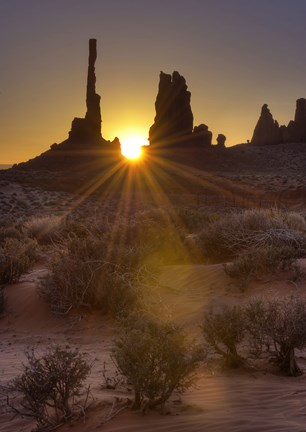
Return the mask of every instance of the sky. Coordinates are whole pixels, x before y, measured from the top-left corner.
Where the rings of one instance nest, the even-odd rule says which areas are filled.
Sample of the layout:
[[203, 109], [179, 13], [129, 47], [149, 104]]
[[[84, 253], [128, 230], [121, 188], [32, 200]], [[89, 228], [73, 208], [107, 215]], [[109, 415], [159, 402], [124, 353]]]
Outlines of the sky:
[[190, 91], [195, 126], [205, 122], [213, 133], [213, 144], [219, 133], [226, 134], [228, 146], [250, 140], [262, 106], [267, 102], [274, 117], [282, 124], [287, 124], [294, 116], [296, 98], [306, 97], [306, 36], [305, 32], [306, 0], [0, 0], [0, 164], [21, 162], [40, 154], [52, 144], [66, 139], [74, 117], [83, 117], [86, 111], [85, 98], [89, 38], [97, 38], [98, 56], [96, 64], [97, 92], [101, 95], [102, 135], [108, 140], [132, 133], [139, 133], [146, 139], [155, 114], [154, 105], [158, 87], [159, 72], [172, 73], [175, 69], [185, 77]]

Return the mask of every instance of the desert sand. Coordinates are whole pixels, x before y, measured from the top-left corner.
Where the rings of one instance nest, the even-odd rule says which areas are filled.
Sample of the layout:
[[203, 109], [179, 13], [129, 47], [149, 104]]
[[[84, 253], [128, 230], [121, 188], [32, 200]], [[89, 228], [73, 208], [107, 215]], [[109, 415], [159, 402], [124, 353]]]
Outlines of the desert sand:
[[[15, 284], [8, 287], [6, 314], [0, 320], [1, 343], [0, 374], [2, 388], [21, 371], [21, 365], [24, 360], [24, 350], [29, 346], [35, 346], [39, 352], [43, 352], [53, 343], [75, 345], [88, 354], [95, 362], [89, 381], [94, 399], [84, 419], [72, 425], [65, 425], [60, 430], [88, 431], [101, 430], [108, 432], [134, 431], [151, 432], [157, 430], [166, 432], [189, 431], [194, 432], [206, 430], [219, 432], [232, 431], [285, 431], [305, 431], [306, 401], [306, 376], [295, 378], [280, 376], [272, 371], [250, 367], [243, 370], [222, 370], [217, 362], [201, 369], [195, 386], [181, 396], [174, 394], [164, 415], [152, 411], [145, 415], [125, 409], [124, 405], [130, 394], [125, 390], [104, 390], [102, 371], [104, 361], [110, 373], [113, 367], [109, 357], [115, 333], [115, 323], [109, 318], [92, 313], [77, 313], [62, 317], [54, 317], [39, 297], [36, 289], [38, 281], [46, 272], [44, 266], [39, 265]], [[199, 325], [205, 307], [212, 302], [240, 303], [255, 295], [286, 295], [298, 291], [302, 295], [306, 295], [306, 282], [305, 277], [296, 284], [276, 276], [254, 282], [245, 293], [236, 288], [225, 274], [221, 265], [179, 266], [164, 266], [160, 271], [157, 297], [172, 318], [186, 328], [193, 335], [200, 338]], [[34, 424], [28, 419], [17, 418], [7, 411], [5, 396], [1, 397], [0, 431], [5, 432], [17, 431], [30, 432]], [[297, 357], [300, 366], [306, 371], [306, 353], [300, 352]], [[124, 408], [113, 418], [109, 419], [120, 405]], [[306, 262], [301, 261], [302, 265], [306, 268]]]

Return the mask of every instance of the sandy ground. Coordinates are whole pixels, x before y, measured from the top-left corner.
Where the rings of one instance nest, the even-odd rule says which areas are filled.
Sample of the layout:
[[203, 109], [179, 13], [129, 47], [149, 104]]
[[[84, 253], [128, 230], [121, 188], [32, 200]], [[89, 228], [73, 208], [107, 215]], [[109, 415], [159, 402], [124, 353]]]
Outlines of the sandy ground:
[[[109, 356], [115, 332], [115, 326], [113, 320], [93, 314], [89, 315], [83, 313], [60, 317], [52, 316], [47, 307], [37, 295], [37, 284], [46, 271], [43, 267], [38, 267], [29, 273], [23, 276], [20, 282], [7, 288], [7, 312], [0, 320], [0, 385], [4, 386], [20, 372], [26, 348], [34, 345], [39, 352], [44, 352], [51, 343], [61, 343], [79, 347], [95, 361], [89, 381], [95, 401], [89, 410], [84, 421], [62, 427], [62, 431], [74, 430], [75, 432], [101, 430], [108, 432], [152, 432], [156, 430], [167, 432], [189, 431], [194, 432], [206, 430], [211, 432], [240, 431], [268, 431], [301, 432], [306, 430], [306, 376], [295, 378], [279, 376], [263, 369], [259, 370], [252, 368], [242, 371], [223, 371], [219, 367], [201, 368], [196, 386], [182, 396], [174, 395], [169, 405], [167, 414], [149, 413], [143, 417], [140, 413], [124, 410], [110, 421], [106, 421], [112, 409], [112, 404], [115, 400], [122, 404], [130, 395], [126, 390], [108, 391], [102, 389], [101, 385], [103, 381], [102, 373], [104, 361], [108, 370], [112, 371], [112, 364]], [[213, 302], [240, 303], [255, 295], [280, 296], [298, 292], [302, 295], [306, 295], [306, 282], [305, 277], [297, 285], [284, 278], [275, 277], [255, 282], [250, 287], [245, 294], [238, 290], [226, 276], [221, 265], [195, 266], [166, 266], [162, 268], [159, 279], [158, 296], [170, 316], [194, 335], [199, 335], [199, 326], [205, 307]], [[5, 399], [2, 395], [0, 410], [0, 431], [7, 432], [17, 431], [30, 432], [34, 425], [28, 419], [15, 418], [7, 411]], [[299, 352], [298, 358], [299, 363], [306, 373], [306, 352]], [[306, 268], [306, 264], [303, 260], [302, 265]]]

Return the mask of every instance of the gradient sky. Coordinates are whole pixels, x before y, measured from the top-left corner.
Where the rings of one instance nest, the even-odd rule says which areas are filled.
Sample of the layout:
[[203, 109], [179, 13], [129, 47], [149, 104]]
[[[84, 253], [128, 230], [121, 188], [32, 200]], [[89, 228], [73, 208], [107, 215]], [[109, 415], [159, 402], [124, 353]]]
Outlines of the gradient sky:
[[101, 96], [103, 138], [111, 140], [126, 133], [127, 128], [146, 135], [155, 115], [154, 107], [160, 70], [170, 73], [175, 69], [185, 76], [190, 91], [195, 124], [206, 123], [212, 131], [214, 143], [218, 132], [227, 135], [227, 145], [245, 142], [250, 139], [263, 103], [268, 103], [273, 115], [282, 125], [294, 117], [295, 102], [298, 97], [306, 97], [306, 0], [0, 0], [0, 163], [12, 163], [26, 160], [48, 149], [51, 144], [66, 139], [73, 117], [85, 115], [85, 95], [89, 38], [98, 38], [97, 91]]

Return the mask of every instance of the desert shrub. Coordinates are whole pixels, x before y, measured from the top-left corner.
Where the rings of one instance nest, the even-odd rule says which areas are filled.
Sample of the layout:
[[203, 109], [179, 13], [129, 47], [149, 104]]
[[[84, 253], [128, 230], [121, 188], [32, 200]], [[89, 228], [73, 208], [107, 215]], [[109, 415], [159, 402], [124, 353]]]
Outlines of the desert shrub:
[[36, 259], [36, 251], [37, 245], [36, 241], [28, 239], [26, 240], [19, 240], [15, 238], [6, 238], [0, 245], [0, 284], [12, 283], [18, 281], [18, 280], [22, 274], [29, 270], [29, 269]]
[[57, 236], [61, 229], [63, 224], [63, 220], [61, 216], [48, 216], [34, 217], [24, 223], [23, 227], [24, 231], [29, 237], [34, 238], [41, 244], [45, 244], [49, 243]]
[[36, 355], [33, 348], [26, 352], [27, 364], [23, 366], [23, 373], [14, 379], [11, 386], [13, 390], [21, 395], [20, 405], [10, 405], [16, 413], [34, 418], [37, 423], [39, 430], [45, 430], [67, 421], [84, 410], [84, 403], [81, 407], [78, 400], [84, 388], [84, 382], [90, 372], [91, 366], [86, 359], [86, 355], [75, 349], [67, 347], [56, 346], [49, 349], [48, 352], [40, 357]]
[[293, 271], [295, 279], [299, 274], [299, 267], [295, 262], [297, 258], [301, 258], [305, 253], [303, 249], [302, 250], [293, 246], [270, 246], [255, 248], [241, 253], [233, 262], [225, 264], [224, 267], [225, 272], [231, 277], [237, 280], [242, 288], [246, 287], [252, 278], [257, 277], [266, 273], [274, 273], [280, 270], [289, 270]]
[[59, 246], [53, 260], [50, 264], [50, 275], [42, 284], [40, 288], [41, 295], [48, 301], [55, 312], [65, 312], [74, 307], [95, 307], [106, 313], [110, 312], [115, 315], [128, 309], [132, 309], [137, 304], [139, 297], [136, 280], [136, 271], [139, 251], [121, 248], [117, 244], [115, 250], [110, 250], [108, 241], [90, 236], [81, 239], [73, 238], [64, 244]]
[[274, 299], [270, 300], [256, 299], [249, 302], [245, 309], [245, 313], [248, 331], [253, 345], [260, 352], [263, 346], [269, 348], [270, 354], [279, 367], [281, 371], [291, 376], [301, 375], [302, 372], [297, 363], [294, 350], [306, 348], [306, 301], [296, 296], [283, 299]]
[[294, 212], [289, 212], [287, 213], [282, 213], [282, 218], [284, 222], [290, 229], [298, 231], [306, 231], [306, 222], [304, 217], [300, 213]]
[[14, 226], [0, 227], [0, 244], [4, 242], [4, 240], [8, 238], [12, 238], [20, 240], [24, 238], [24, 236], [20, 230], [19, 230], [13, 225]]
[[[208, 225], [197, 237], [197, 242], [203, 253], [209, 260], [220, 262], [234, 258], [242, 252], [255, 248], [288, 246], [292, 246], [301, 250], [306, 250], [306, 240], [304, 232], [296, 229], [298, 225], [294, 217], [276, 210], [247, 210], [241, 213], [233, 213], [223, 217], [219, 220]], [[289, 222], [293, 220], [296, 222]]]
[[131, 317], [122, 323], [121, 332], [115, 343], [113, 354], [114, 360], [120, 373], [127, 378], [128, 382], [132, 385], [134, 392], [134, 408], [147, 407], [151, 408], [159, 406], [163, 407], [165, 403], [175, 390], [182, 392], [192, 384], [196, 369], [203, 357], [202, 351], [187, 340], [185, 334], [173, 324], [164, 323], [142, 317]]
[[245, 333], [245, 326], [243, 312], [241, 308], [237, 306], [231, 308], [226, 306], [224, 306], [218, 310], [208, 310], [205, 314], [202, 326], [201, 326], [205, 342], [212, 352], [222, 356], [225, 361], [225, 364], [230, 367], [237, 367], [242, 364], [244, 360], [240, 354], [238, 354], [238, 347], [244, 339]]
[[195, 233], [203, 229], [206, 225], [216, 221], [220, 217], [216, 214], [211, 214], [202, 210], [194, 209], [186, 207], [180, 207], [175, 210], [176, 214], [179, 220], [185, 229], [190, 233]]

